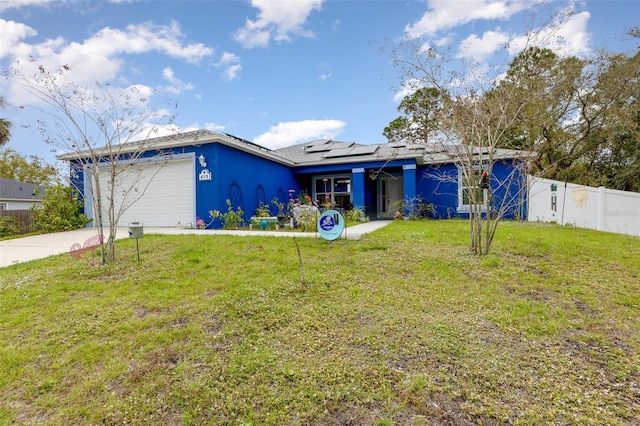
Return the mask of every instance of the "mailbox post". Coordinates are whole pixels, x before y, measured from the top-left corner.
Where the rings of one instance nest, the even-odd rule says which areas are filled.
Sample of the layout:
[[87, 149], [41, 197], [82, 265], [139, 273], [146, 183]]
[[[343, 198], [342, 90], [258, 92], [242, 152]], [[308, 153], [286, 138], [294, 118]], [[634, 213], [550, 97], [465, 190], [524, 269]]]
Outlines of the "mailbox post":
[[129, 238], [136, 238], [137, 261], [139, 262], [140, 260], [138, 240], [144, 236], [143, 224], [140, 223], [136, 221], [129, 223], [129, 231], [128, 229]]

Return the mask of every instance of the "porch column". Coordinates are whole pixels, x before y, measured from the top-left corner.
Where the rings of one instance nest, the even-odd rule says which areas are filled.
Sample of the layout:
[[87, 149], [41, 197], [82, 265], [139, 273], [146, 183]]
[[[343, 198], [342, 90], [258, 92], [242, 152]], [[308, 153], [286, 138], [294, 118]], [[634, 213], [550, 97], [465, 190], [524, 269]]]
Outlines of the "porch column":
[[363, 209], [365, 208], [365, 187], [364, 168], [353, 168], [352, 171], [352, 192], [353, 206]]
[[[416, 174], [417, 168], [415, 164], [409, 164], [407, 165], [403, 165], [403, 199], [411, 202], [415, 201], [416, 193]], [[409, 214], [405, 205], [405, 210], [404, 214], [407, 215]]]

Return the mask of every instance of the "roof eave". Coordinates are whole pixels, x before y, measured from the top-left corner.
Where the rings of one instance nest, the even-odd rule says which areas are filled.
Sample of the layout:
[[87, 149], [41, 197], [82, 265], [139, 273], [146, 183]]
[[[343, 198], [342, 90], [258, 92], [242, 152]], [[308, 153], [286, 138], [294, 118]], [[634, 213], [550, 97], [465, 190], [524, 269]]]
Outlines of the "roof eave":
[[160, 151], [187, 146], [198, 146], [213, 143], [219, 143], [223, 145], [277, 162], [284, 165], [292, 166], [294, 163], [265, 148], [264, 150], [250, 145], [246, 145], [233, 139], [225, 135], [216, 133], [196, 138], [191, 137], [187, 138], [166, 140], [150, 144], [144, 140], [139, 142], [120, 146], [116, 150], [111, 153], [105, 148], [95, 150], [93, 155], [90, 150], [58, 155], [57, 158], [63, 161], [70, 161], [90, 158], [95, 156], [112, 155], [116, 156], [133, 153], [141, 151]]

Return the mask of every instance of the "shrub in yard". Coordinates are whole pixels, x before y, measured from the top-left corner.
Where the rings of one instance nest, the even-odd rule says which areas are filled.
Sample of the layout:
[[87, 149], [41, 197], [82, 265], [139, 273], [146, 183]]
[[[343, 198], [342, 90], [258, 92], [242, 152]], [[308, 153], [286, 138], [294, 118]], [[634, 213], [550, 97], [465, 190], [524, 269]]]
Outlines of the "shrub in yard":
[[20, 232], [18, 224], [15, 218], [9, 217], [0, 217], [0, 238], [14, 236], [19, 234]]
[[237, 210], [234, 210], [231, 202], [228, 198], [226, 202], [228, 209], [226, 213], [223, 213], [218, 210], [214, 210], [209, 212], [209, 214], [212, 220], [220, 219], [223, 229], [238, 229], [244, 226], [244, 212], [238, 205]]
[[79, 199], [77, 191], [70, 187], [59, 183], [46, 187], [43, 197], [41, 205], [35, 205], [32, 209], [34, 216], [34, 222], [37, 227], [47, 232], [55, 232], [71, 230], [81, 228], [88, 224], [91, 220], [83, 213], [81, 213], [82, 203]]
[[347, 223], [356, 223], [367, 222], [368, 218], [366, 214], [362, 208], [355, 207], [350, 210], [346, 211], [344, 216]]

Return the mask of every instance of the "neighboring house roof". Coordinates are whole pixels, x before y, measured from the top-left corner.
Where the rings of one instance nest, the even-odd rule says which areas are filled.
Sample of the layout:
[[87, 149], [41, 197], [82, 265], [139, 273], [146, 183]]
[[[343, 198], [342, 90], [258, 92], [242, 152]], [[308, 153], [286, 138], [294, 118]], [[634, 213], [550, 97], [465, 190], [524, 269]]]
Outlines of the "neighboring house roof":
[[[41, 201], [44, 190], [44, 186], [27, 183], [22, 182], [6, 178], [0, 177], [0, 200], [11, 201]], [[39, 191], [35, 192], [37, 188]]]
[[[346, 164], [394, 160], [415, 160], [418, 165], [452, 163], [455, 152], [455, 147], [432, 144], [413, 144], [397, 143], [363, 144], [352, 142], [345, 142], [328, 139], [323, 139], [272, 150], [228, 133], [220, 133], [207, 130], [199, 130], [127, 143], [117, 148], [117, 152], [121, 154], [150, 150], [161, 150], [178, 147], [203, 145], [209, 143], [220, 143], [291, 167], [336, 164]], [[523, 152], [514, 150], [499, 149], [494, 151], [493, 159], [510, 159], [523, 157]], [[60, 160], [71, 160], [85, 158], [89, 155], [89, 151], [59, 155]]]

